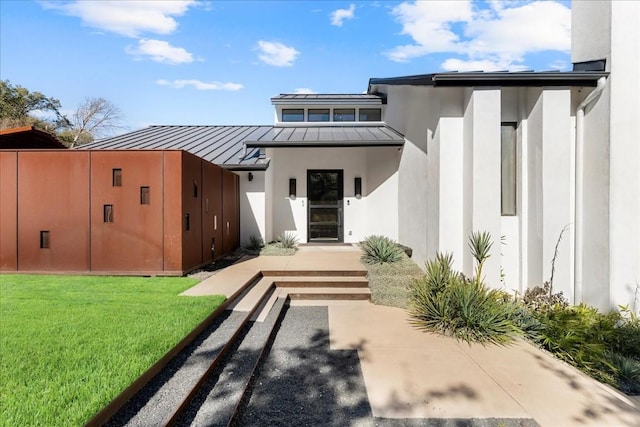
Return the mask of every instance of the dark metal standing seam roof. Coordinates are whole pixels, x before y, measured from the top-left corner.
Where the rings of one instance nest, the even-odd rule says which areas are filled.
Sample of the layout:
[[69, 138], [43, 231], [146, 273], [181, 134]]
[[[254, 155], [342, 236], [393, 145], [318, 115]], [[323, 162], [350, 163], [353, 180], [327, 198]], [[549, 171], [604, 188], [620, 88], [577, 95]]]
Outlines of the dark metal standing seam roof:
[[78, 149], [174, 149], [183, 150], [216, 164], [231, 170], [265, 170], [268, 165], [268, 159], [260, 159], [259, 148], [248, 149], [244, 143], [247, 139], [256, 139], [271, 130], [273, 126], [153, 126], [114, 137], [104, 139], [78, 147]]
[[386, 97], [382, 94], [372, 94], [367, 93], [363, 94], [281, 94], [271, 98], [272, 104], [277, 105], [287, 104], [290, 105], [308, 105], [308, 106], [325, 104], [338, 105], [342, 104], [347, 105], [365, 105], [369, 104], [376, 105], [386, 104]]
[[273, 127], [255, 139], [249, 138], [245, 140], [247, 147], [360, 147], [383, 146], [402, 146], [404, 142], [404, 136], [388, 126], [310, 126], [288, 127]]
[[368, 92], [371, 92], [374, 85], [408, 85], [442, 87], [471, 87], [486, 86], [509, 87], [529, 87], [562, 86], [595, 87], [600, 77], [607, 77], [610, 73], [598, 71], [575, 71], [565, 72], [553, 71], [543, 72], [524, 71], [520, 72], [452, 72], [385, 78], [373, 78], [369, 80]]

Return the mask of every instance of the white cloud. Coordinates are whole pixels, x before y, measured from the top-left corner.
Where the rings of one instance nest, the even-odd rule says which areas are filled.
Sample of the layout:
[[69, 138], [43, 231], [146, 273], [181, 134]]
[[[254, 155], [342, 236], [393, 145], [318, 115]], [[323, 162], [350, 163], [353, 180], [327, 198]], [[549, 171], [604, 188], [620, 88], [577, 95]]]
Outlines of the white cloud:
[[258, 47], [261, 53], [259, 55], [259, 59], [267, 64], [280, 67], [292, 66], [296, 58], [301, 53], [294, 48], [283, 44], [279, 42], [272, 42], [260, 40], [258, 43]]
[[137, 47], [130, 46], [125, 49], [127, 53], [135, 56], [141, 59], [145, 57], [154, 61], [162, 63], [174, 64], [189, 63], [194, 61], [193, 55], [183, 48], [172, 46], [168, 42], [164, 41], [148, 39], [139, 39]]
[[442, 64], [443, 69], [450, 69], [455, 63], [470, 69], [482, 65], [495, 69], [522, 69], [525, 54], [550, 50], [566, 52], [570, 51], [571, 35], [570, 29], [571, 17], [570, 9], [556, 1], [510, 2], [490, 1], [489, 8], [481, 9], [470, 0], [451, 2], [429, 2], [403, 3], [393, 8], [392, 13], [402, 26], [402, 34], [410, 35], [415, 43], [408, 45], [398, 46], [386, 53], [389, 59], [400, 62], [434, 53], [450, 53], [464, 56], [464, 59], [454, 58], [449, 59]]
[[304, 87], [302, 88], [296, 88], [293, 93], [296, 94], [315, 94], [318, 93], [314, 90], [310, 88], [306, 88]]
[[174, 18], [185, 14], [189, 8], [197, 4], [196, 0], [174, 1], [165, 1], [116, 0], [112, 1], [78, 1], [58, 2], [48, 1], [43, 3], [44, 8], [58, 10], [68, 15], [79, 17], [84, 25], [130, 37], [137, 37], [141, 34], [146, 33], [169, 34], [176, 30], [178, 24]]
[[349, 9], [338, 9], [334, 11], [330, 14], [331, 20], [331, 25], [342, 27], [344, 20], [350, 19], [354, 19], [354, 13], [356, 8], [355, 4], [350, 4]]
[[190, 86], [198, 90], [218, 90], [235, 91], [240, 90], [244, 87], [243, 84], [227, 82], [229, 83], [213, 82], [205, 82], [193, 79], [181, 80], [175, 80], [171, 81], [163, 79], [156, 80], [156, 84], [177, 89], [181, 89]]
[[567, 61], [561, 60], [555, 60], [555, 61], [549, 64], [548, 66], [550, 70], [559, 70], [563, 71], [569, 69], [569, 64]]

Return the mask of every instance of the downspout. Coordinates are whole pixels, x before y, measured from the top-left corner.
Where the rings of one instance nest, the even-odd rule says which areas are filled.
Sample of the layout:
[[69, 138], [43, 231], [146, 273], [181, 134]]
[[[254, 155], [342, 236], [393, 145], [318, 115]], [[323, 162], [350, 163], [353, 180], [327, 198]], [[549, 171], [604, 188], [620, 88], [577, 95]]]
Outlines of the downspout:
[[600, 77], [597, 82], [596, 88], [578, 105], [576, 113], [576, 136], [575, 159], [575, 211], [574, 258], [574, 305], [582, 301], [583, 285], [583, 226], [584, 182], [583, 178], [584, 170], [584, 116], [586, 107], [598, 98], [606, 86], [606, 77]]

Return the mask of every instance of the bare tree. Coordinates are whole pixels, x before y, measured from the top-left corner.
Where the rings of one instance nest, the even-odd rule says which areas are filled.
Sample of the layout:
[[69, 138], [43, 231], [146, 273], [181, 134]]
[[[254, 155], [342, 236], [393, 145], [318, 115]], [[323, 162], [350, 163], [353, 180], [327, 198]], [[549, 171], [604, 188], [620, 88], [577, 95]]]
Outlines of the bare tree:
[[109, 101], [100, 97], [98, 98], [86, 98], [73, 114], [69, 120], [70, 124], [69, 128], [60, 134], [60, 138], [69, 144], [72, 149], [75, 146], [91, 142], [96, 137], [103, 136], [116, 130], [125, 128], [121, 125], [123, 118], [120, 109]]

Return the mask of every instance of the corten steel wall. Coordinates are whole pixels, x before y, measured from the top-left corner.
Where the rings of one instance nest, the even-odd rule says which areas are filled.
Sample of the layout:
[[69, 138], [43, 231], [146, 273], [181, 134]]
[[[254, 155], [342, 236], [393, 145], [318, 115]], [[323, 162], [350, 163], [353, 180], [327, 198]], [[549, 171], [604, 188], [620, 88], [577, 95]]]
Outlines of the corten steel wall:
[[222, 192], [223, 204], [223, 252], [227, 253], [233, 251], [239, 244], [239, 191], [239, 176], [227, 170], [223, 170], [222, 173], [223, 188]]
[[[32, 271], [89, 271], [89, 152], [53, 151], [18, 151], [18, 222], [17, 226], [18, 256], [17, 270]], [[50, 231], [49, 248], [40, 248], [40, 231]]]
[[164, 214], [164, 229], [163, 233], [164, 243], [164, 267], [165, 271], [173, 271], [177, 272], [182, 270], [182, 228], [183, 224], [182, 207], [182, 153], [179, 151], [165, 151], [163, 156], [164, 174], [164, 198], [163, 202]]
[[223, 255], [223, 239], [222, 226], [223, 222], [222, 213], [222, 169], [208, 162], [203, 161], [202, 166], [203, 195], [202, 218], [202, 234], [203, 238], [202, 247], [202, 256], [205, 261], [210, 261], [213, 257], [218, 258]]
[[17, 270], [17, 152], [4, 152], [0, 151], [0, 182], [1, 186], [0, 201], [0, 271], [13, 271]]
[[[216, 240], [216, 258], [236, 249], [240, 230], [234, 230], [233, 220], [237, 221], [237, 208], [228, 207], [223, 214], [223, 190], [237, 192], [224, 200], [238, 199], [237, 175], [224, 171], [227, 185], [223, 187], [223, 169], [193, 155], [177, 150], [59, 151], [21, 150], [15, 151], [0, 151], [0, 171], [2, 202], [0, 209], [0, 271], [66, 271], [129, 274], [181, 274], [211, 260], [210, 240]], [[40, 248], [40, 231], [50, 231], [50, 248]], [[113, 222], [105, 222], [104, 205], [113, 205]], [[141, 187], [149, 187], [149, 204], [142, 204]], [[113, 169], [121, 170], [121, 185], [114, 185]], [[230, 221], [230, 235], [222, 234], [224, 220]], [[186, 214], [189, 214], [189, 231], [186, 230]]]
[[[148, 272], [163, 271], [163, 168], [162, 151], [132, 151], [128, 152], [116, 151], [91, 151], [91, 271]], [[113, 205], [112, 222], [105, 222], [104, 213], [104, 205]], [[141, 187], [149, 187], [149, 204], [141, 204]], [[120, 182], [114, 182], [114, 170], [121, 171]]]
[[186, 152], [182, 152], [182, 215], [183, 219], [182, 230], [182, 261], [183, 269], [203, 264], [202, 243], [202, 191], [203, 187], [202, 176], [202, 160], [199, 158]]

